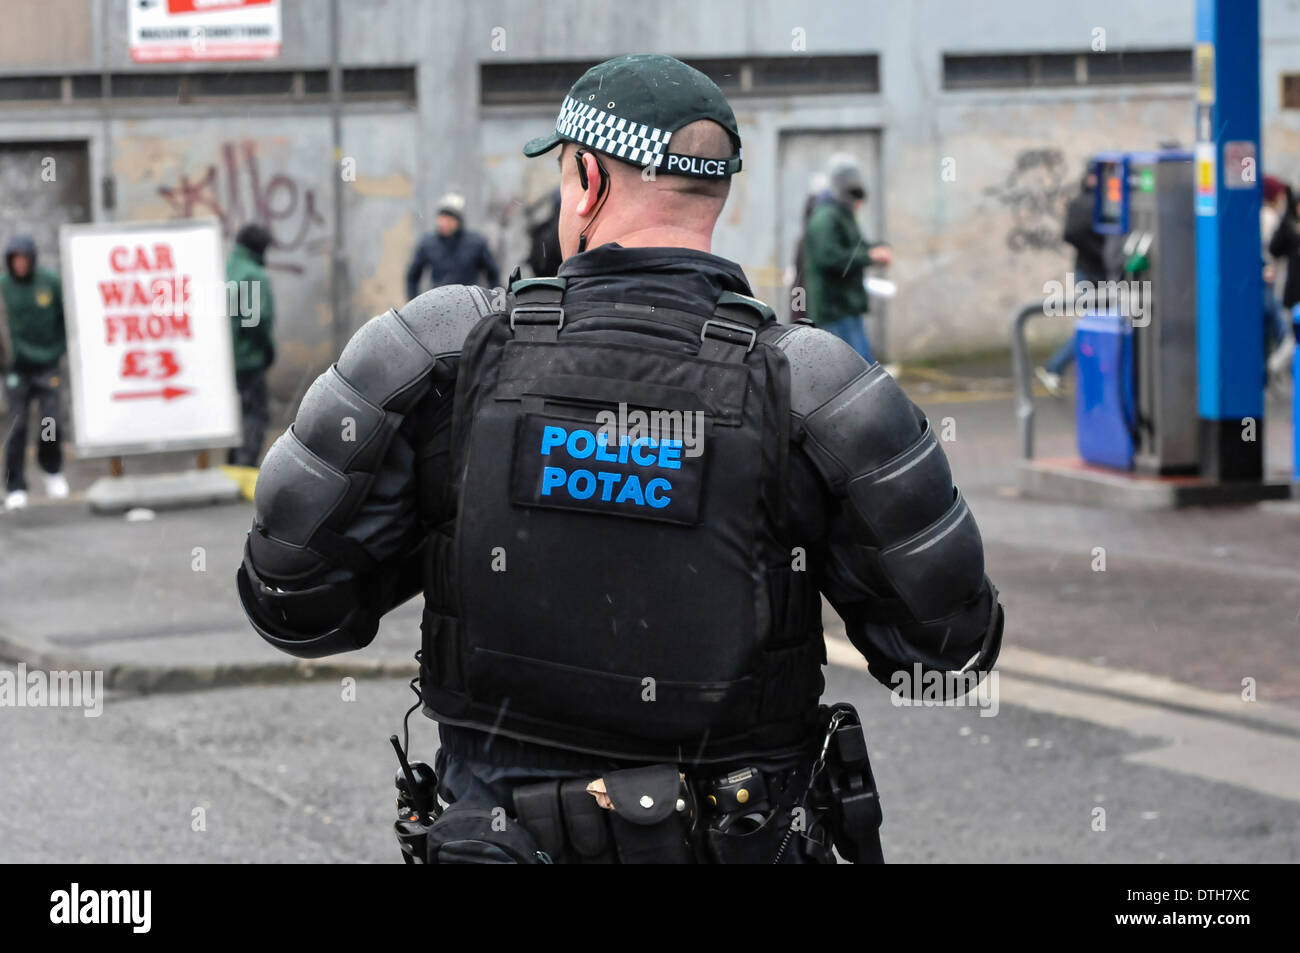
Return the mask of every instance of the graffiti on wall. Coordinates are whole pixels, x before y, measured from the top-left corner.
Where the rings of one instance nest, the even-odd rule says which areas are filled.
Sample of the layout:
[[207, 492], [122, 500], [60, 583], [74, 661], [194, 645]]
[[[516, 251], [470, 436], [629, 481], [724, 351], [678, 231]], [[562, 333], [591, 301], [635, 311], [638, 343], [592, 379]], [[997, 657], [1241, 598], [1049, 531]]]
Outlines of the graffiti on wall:
[[1049, 250], [1057, 248], [1062, 240], [1064, 209], [1078, 184], [1067, 178], [1065, 154], [1055, 147], [1020, 150], [1004, 182], [984, 189], [986, 193], [1011, 210], [1012, 226], [1006, 237], [1007, 247], [1016, 253], [1026, 250]]
[[256, 221], [266, 225], [273, 237], [272, 249], [289, 255], [288, 261], [283, 254], [268, 260], [268, 267], [297, 274], [303, 273], [303, 265], [292, 260], [293, 253], [317, 253], [327, 250], [330, 243], [316, 190], [283, 172], [268, 174], [263, 168], [255, 141], [224, 142], [220, 149], [220, 159], [196, 174], [181, 173], [177, 182], [158, 186], [158, 193], [167, 203], [176, 219], [212, 214], [220, 221], [223, 236], [230, 240], [243, 224]]

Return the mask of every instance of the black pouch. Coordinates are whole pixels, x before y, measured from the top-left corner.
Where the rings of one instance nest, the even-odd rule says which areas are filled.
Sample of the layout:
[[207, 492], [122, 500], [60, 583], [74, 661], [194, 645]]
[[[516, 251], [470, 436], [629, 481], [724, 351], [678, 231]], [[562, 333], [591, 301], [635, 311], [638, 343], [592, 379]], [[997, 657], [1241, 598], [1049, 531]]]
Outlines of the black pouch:
[[523, 826], [506, 815], [503, 809], [490, 810], [453, 804], [430, 826], [427, 836], [427, 864], [534, 864], [551, 862], [549, 857], [539, 849], [535, 840]]
[[568, 839], [567, 844], [579, 863], [612, 864], [617, 860], [610, 837], [608, 816], [610, 812], [600, 807], [596, 800], [586, 789], [588, 782], [583, 780], [565, 781], [560, 788], [560, 799]]
[[682, 785], [678, 767], [672, 763], [609, 772], [604, 777], [606, 791], [613, 805], [610, 823], [616, 851], [622, 864], [674, 864], [694, 862], [694, 855], [689, 845], [685, 811], [678, 811], [677, 804], [682, 795]]
[[515, 787], [512, 797], [516, 816], [519, 822], [533, 837], [539, 848], [558, 864], [569, 861], [559, 792], [561, 781], [555, 780]]

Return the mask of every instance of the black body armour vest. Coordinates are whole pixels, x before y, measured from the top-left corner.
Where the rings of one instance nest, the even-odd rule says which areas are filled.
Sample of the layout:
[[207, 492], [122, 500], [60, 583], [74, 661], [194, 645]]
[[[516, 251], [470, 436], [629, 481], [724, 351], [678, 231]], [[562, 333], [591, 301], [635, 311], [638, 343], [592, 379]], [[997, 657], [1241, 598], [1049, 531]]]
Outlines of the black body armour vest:
[[470, 726], [552, 746], [621, 759], [707, 763], [797, 750], [808, 745], [823, 685], [820, 598], [804, 559], [785, 539], [785, 493], [790, 434], [788, 363], [769, 340], [778, 327], [766, 305], [726, 292], [712, 316], [615, 303], [563, 303], [564, 280], [556, 278], [517, 282], [510, 312], [482, 320], [466, 340], [459, 363], [450, 455], [458, 506], [454, 529], [435, 533], [429, 553], [420, 678], [426, 713], [437, 721]]

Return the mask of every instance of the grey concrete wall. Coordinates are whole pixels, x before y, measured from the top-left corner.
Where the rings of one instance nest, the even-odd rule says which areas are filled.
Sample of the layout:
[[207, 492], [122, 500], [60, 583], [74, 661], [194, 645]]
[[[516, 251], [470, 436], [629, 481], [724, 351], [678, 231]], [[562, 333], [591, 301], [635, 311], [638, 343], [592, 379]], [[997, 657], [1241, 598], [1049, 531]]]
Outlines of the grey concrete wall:
[[[115, 124], [114, 170], [119, 184], [121, 219], [154, 220], [210, 215], [219, 218], [228, 241], [245, 221], [267, 221], [276, 242], [266, 256], [276, 301], [280, 362], [273, 375], [273, 390], [284, 400], [301, 393], [311, 376], [332, 360], [331, 313], [328, 295], [334, 226], [332, 196], [334, 165], [327, 117], [254, 117], [136, 120]], [[343, 156], [355, 163], [356, 175], [345, 183], [345, 243], [352, 328], [403, 299], [402, 273], [413, 239], [414, 130], [409, 113], [348, 116], [343, 127]]]
[[[656, 5], [600, 0], [480, 0], [346, 0], [342, 5], [342, 58], [345, 65], [418, 65], [416, 108], [347, 106], [343, 154], [354, 159], [357, 179], [345, 185], [345, 226], [353, 326], [402, 297], [401, 274], [416, 236], [430, 227], [435, 198], [450, 187], [468, 195], [470, 218], [500, 246], [505, 270], [523, 253], [519, 205], [552, 187], [553, 163], [523, 160], [517, 146], [552, 124], [557, 107], [479, 107], [478, 67], [494, 61], [600, 58], [634, 50], [664, 51], [685, 57], [791, 53], [797, 30], [810, 54], [875, 52], [880, 56], [881, 94], [736, 99], [735, 106], [745, 140], [745, 164], [717, 231], [715, 251], [743, 263], [758, 294], [781, 302], [792, 228], [781, 206], [787, 202], [792, 172], [780, 166], [783, 142], [840, 129], [876, 142], [879, 183], [863, 221], [871, 236], [894, 244], [899, 295], [884, 311], [890, 356], [907, 358], [1006, 345], [1009, 311], [1069, 266], [1066, 249], [1052, 238], [1085, 154], [1104, 148], [1147, 148], [1164, 139], [1191, 140], [1191, 85], [945, 92], [941, 68], [944, 52], [1087, 51], [1099, 27], [1110, 49], [1192, 46], [1193, 0], [1096, 0], [1087, 4], [1050, 0], [949, 0], [809, 2], [805, 0], [664, 0]], [[328, 360], [329, 242], [333, 235], [329, 120], [322, 106], [248, 108], [195, 106], [120, 111], [107, 135], [95, 104], [35, 110], [0, 105], [0, 141], [69, 137], [88, 140], [95, 183], [110, 166], [121, 179], [119, 217], [150, 217], [204, 204], [193, 183], [217, 168], [216, 191], [231, 189], [221, 173], [229, 151], [251, 148], [260, 174], [279, 181], [277, 197], [302, 203], [275, 225], [284, 267], [276, 273], [285, 359], [272, 384], [282, 397], [292, 397], [302, 376]], [[1263, 0], [1263, 168], [1300, 181], [1300, 111], [1281, 111], [1278, 72], [1300, 69], [1300, 7], [1292, 0]], [[283, 58], [272, 64], [231, 64], [231, 68], [322, 68], [328, 63], [328, 5], [322, 0], [283, 0]], [[95, 0], [93, 18], [106, 26], [107, 59], [112, 69], [130, 69], [125, 30], [127, 0]], [[177, 204], [158, 190], [190, 183]], [[95, 218], [109, 217], [95, 188]], [[0, 75], [28, 69], [0, 62]], [[217, 196], [228, 216], [235, 197]], [[85, 68], [99, 67], [99, 43]]]

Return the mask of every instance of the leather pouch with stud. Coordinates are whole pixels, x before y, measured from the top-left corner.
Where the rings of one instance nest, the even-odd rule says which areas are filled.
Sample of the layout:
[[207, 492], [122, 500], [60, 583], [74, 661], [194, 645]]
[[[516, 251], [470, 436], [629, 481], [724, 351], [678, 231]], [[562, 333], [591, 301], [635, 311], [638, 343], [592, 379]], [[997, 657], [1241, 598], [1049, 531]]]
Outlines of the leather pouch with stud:
[[686, 811], [678, 811], [678, 802], [682, 795], [682, 780], [676, 765], [666, 764], [634, 768], [609, 773], [604, 776], [605, 790], [612, 805], [611, 827], [620, 861], [624, 863], [691, 863], [695, 860], [688, 845]]

